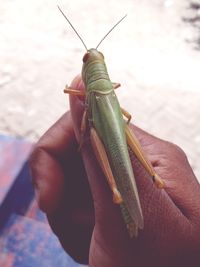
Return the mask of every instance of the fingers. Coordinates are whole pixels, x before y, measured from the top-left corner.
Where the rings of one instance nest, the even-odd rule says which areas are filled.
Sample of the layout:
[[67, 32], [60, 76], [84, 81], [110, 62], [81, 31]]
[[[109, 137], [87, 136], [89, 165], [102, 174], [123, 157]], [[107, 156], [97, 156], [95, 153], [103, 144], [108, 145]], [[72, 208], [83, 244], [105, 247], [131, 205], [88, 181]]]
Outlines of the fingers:
[[64, 153], [70, 153], [74, 146], [76, 142], [72, 125], [70, 114], [66, 113], [63, 117], [50, 128], [39, 141], [34, 150], [30, 159], [31, 170], [33, 182], [35, 186], [36, 195], [38, 200], [39, 205], [42, 210], [47, 213], [52, 213], [59, 205], [62, 200], [63, 193], [64, 187], [64, 175], [62, 167], [60, 161], [60, 159]]
[[186, 156], [182, 149], [175, 145], [166, 141], [162, 140], [150, 135], [137, 127], [133, 126], [136, 135], [140, 141], [146, 154], [157, 172], [165, 182], [165, 190], [173, 202], [176, 206], [181, 212], [185, 216], [190, 219], [195, 218], [200, 216], [200, 187]]
[[[196, 204], [199, 202], [199, 186], [189, 164], [183, 152], [182, 152], [175, 146], [165, 141], [159, 139], [134, 126], [132, 126], [136, 135], [141, 143], [143, 149], [156, 171], [161, 177], [166, 184], [165, 190], [174, 203], [177, 207], [185, 216], [189, 216], [196, 213], [199, 205]], [[85, 107], [83, 101], [76, 97], [72, 97], [70, 98], [72, 114], [76, 136], [79, 138], [79, 132], [82, 115]], [[138, 184], [142, 184], [142, 187], [151, 187], [152, 183], [149, 178], [145, 179], [137, 179]], [[80, 80], [79, 76], [74, 83], [75, 88], [83, 90], [83, 85]], [[133, 167], [137, 169], [139, 167], [137, 162], [133, 158]], [[92, 151], [90, 156], [85, 157], [87, 163], [87, 158], [92, 158]], [[90, 184], [94, 184], [94, 189], [97, 185], [92, 180]], [[94, 176], [94, 172], [92, 175]]]
[[70, 113], [67, 113], [50, 128], [38, 142], [32, 154], [30, 161], [33, 182], [35, 186], [38, 202], [40, 207], [47, 215], [48, 220], [53, 231], [58, 237], [64, 249], [75, 259], [83, 263], [87, 263], [88, 261], [90, 242], [94, 224], [94, 219], [93, 204], [86, 175], [81, 158], [78, 152], [78, 147], [75, 136]]
[[[78, 141], [79, 143], [80, 137], [80, 129], [83, 113], [85, 109], [85, 106], [83, 97], [69, 95], [70, 103], [72, 118], [74, 129], [75, 134]], [[79, 75], [75, 77], [76, 78], [72, 81], [71, 86], [73, 88], [81, 91], [84, 90], [85, 90], [84, 85], [84, 83], [83, 83], [80, 75]]]
[[174, 203], [181, 212], [183, 214], [191, 221], [194, 221], [195, 219], [200, 217], [200, 186], [198, 182], [188, 161], [186, 154], [178, 147], [172, 144], [166, 143], [165, 150], [165, 155], [161, 156], [160, 164], [158, 168], [166, 182], [165, 189], [168, 194]]
[[[134, 126], [133, 127], [134, 131], [149, 159], [158, 173], [165, 182], [166, 186], [165, 190], [176, 206], [187, 216], [199, 214], [199, 186], [184, 154], [176, 147], [153, 136]], [[41, 207], [48, 212], [54, 209], [60, 200], [61, 192], [63, 185], [63, 174], [59, 162], [54, 157], [61, 155], [66, 151], [70, 151], [69, 147], [75, 144], [74, 132], [70, 115], [66, 115], [48, 131], [40, 141], [33, 154], [31, 162], [41, 158], [41, 166], [37, 165], [32, 168], [34, 180], [39, 192], [38, 196]], [[70, 98], [74, 130], [78, 140], [81, 133], [79, 131], [83, 112], [85, 108], [83, 100], [79, 97], [74, 96]], [[106, 200], [111, 195], [103, 178], [90, 179], [90, 184], [93, 185], [94, 192], [98, 195], [95, 199], [102, 199], [103, 203], [107, 205]], [[85, 156], [85, 161], [91, 174], [90, 176], [94, 177], [98, 175], [102, 176], [99, 167], [94, 158], [91, 148], [88, 143], [88, 149], [84, 150]], [[79, 75], [77, 76], [71, 84], [72, 87], [80, 90], [84, 90], [84, 86]], [[149, 178], [142, 178], [137, 181], [142, 188], [153, 185]], [[46, 168], [48, 172], [45, 172], [43, 166], [51, 166], [52, 169]], [[134, 159], [133, 163], [138, 169], [138, 164]], [[108, 197], [104, 198], [103, 195]]]
[[[30, 159], [30, 163], [32, 175], [32, 179], [35, 186], [35, 190], [37, 199], [40, 207], [44, 212], [48, 213], [52, 213], [59, 205], [62, 200], [63, 193], [64, 187], [64, 175], [60, 160], [64, 157], [67, 161], [68, 154], [70, 156], [71, 151], [77, 146], [72, 122], [70, 113], [66, 113], [44, 134], [36, 145], [34, 150]], [[78, 77], [73, 80], [72, 86], [78, 86], [80, 80]]]

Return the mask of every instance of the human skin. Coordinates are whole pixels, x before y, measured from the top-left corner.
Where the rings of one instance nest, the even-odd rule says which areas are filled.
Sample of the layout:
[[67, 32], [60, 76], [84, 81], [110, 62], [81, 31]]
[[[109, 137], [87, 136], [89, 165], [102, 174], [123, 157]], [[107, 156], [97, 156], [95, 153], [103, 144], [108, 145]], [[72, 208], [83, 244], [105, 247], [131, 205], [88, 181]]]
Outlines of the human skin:
[[[89, 138], [86, 137], [80, 151], [77, 146], [80, 139], [80, 127], [84, 106], [83, 98], [75, 96], [70, 96], [70, 102], [71, 110], [62, 116], [44, 135], [36, 145], [30, 160], [33, 182], [35, 186], [36, 196], [40, 207], [46, 214], [53, 231], [58, 237], [64, 249], [77, 261], [81, 263], [88, 263], [92, 267], [169, 267], [200, 266], [200, 186], [189, 164], [185, 153], [175, 145], [157, 138], [131, 124], [131, 126], [140, 142], [145, 153], [160, 177], [164, 180], [165, 186], [163, 190], [156, 188], [149, 176], [133, 154], [131, 158], [132, 163], [139, 194], [144, 217], [144, 229], [140, 231], [137, 238], [130, 238], [120, 213], [119, 206], [113, 203], [112, 195], [105, 178], [96, 160], [90, 144]], [[72, 81], [72, 87], [81, 90], [85, 90], [79, 76]]]

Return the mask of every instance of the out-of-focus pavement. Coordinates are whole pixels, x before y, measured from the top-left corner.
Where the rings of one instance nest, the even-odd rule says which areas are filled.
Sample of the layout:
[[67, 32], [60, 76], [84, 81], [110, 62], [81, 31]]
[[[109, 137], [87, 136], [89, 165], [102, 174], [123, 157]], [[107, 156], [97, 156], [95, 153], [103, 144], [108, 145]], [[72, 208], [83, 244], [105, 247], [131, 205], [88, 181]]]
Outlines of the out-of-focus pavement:
[[[122, 84], [121, 88], [117, 90], [121, 105], [132, 114], [134, 123], [146, 130], [159, 137], [173, 142], [182, 147], [185, 151], [197, 176], [200, 177], [200, 167], [198, 163], [200, 155], [200, 104], [199, 74], [200, 64], [200, 52], [194, 49], [194, 44], [185, 40], [190, 41], [196, 37], [195, 29], [181, 19], [193, 15], [187, 0], [141, 0], [105, 1], [78, 0], [76, 1], [60, 1], [59, 4], [72, 22], [85, 41], [88, 47], [94, 47], [115, 22], [127, 13], [128, 17], [109, 36], [98, 49], [104, 53], [111, 79]], [[82, 45], [56, 7], [58, 1], [50, 0], [35, 1], [15, 0], [1, 1], [0, 10], [0, 60], [1, 64], [0, 73], [0, 132], [16, 136], [22, 136], [35, 141], [69, 108], [67, 97], [61, 92], [66, 83], [70, 83], [73, 77], [81, 71], [82, 58], [85, 51]]]

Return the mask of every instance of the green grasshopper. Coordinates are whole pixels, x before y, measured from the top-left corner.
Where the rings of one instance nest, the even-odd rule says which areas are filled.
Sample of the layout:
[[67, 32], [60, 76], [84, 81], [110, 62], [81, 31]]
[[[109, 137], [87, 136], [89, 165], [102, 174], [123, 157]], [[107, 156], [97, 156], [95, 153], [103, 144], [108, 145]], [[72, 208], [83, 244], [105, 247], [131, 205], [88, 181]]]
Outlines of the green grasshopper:
[[[95, 49], [88, 49], [82, 39], [66, 16], [58, 6], [62, 14], [79, 37], [87, 51], [83, 58], [82, 77], [86, 90], [84, 93], [67, 86], [63, 92], [74, 95], [85, 95], [86, 108], [83, 115], [81, 126], [81, 140], [89, 126], [91, 143], [97, 160], [107, 180], [113, 195], [113, 202], [120, 205], [123, 218], [128, 229], [130, 237], [137, 236], [138, 230], [144, 228], [144, 223], [143, 216], [138, 193], [131, 162], [129, 154], [129, 148], [133, 152], [149, 174], [158, 187], [162, 188], [164, 184], [160, 177], [156, 174], [152, 166], [146, 158], [139, 142], [132, 131], [129, 127], [129, 123], [131, 119], [131, 115], [120, 106], [114, 90], [121, 85], [111, 82], [106, 67], [103, 54], [96, 49], [105, 38], [125, 17], [125, 16], [110, 30], [100, 42]], [[127, 123], [124, 119], [123, 116], [127, 117]]]

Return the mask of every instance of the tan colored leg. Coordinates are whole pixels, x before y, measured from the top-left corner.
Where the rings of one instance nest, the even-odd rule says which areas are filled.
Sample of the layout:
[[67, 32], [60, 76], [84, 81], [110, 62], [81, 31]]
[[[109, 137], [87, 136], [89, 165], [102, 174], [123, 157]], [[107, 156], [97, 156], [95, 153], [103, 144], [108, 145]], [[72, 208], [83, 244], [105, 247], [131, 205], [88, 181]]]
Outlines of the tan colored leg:
[[113, 82], [112, 84], [114, 89], [116, 89], [120, 87], [122, 85], [119, 83], [115, 83]]
[[109, 185], [113, 193], [113, 202], [117, 204], [121, 204], [123, 201], [120, 192], [118, 191], [116, 183], [114, 178], [112, 172], [108, 159], [104, 146], [97, 133], [95, 129], [93, 128], [91, 128], [90, 136], [93, 149], [98, 162], [99, 163], [102, 170], [107, 179]]
[[127, 124], [129, 124], [132, 117], [132, 115], [127, 111], [123, 108], [121, 107], [122, 114], [127, 118]]
[[83, 91], [78, 90], [71, 87], [66, 86], [64, 90], [64, 94], [65, 93], [78, 96], [85, 96], [85, 92]]
[[84, 141], [84, 137], [87, 127], [87, 111], [85, 110], [83, 114], [82, 120], [81, 122], [80, 133], [81, 133], [80, 137], [79, 146], [78, 150], [80, 150], [82, 146]]
[[129, 146], [136, 156], [140, 162], [146, 170], [151, 176], [153, 180], [158, 188], [162, 188], [164, 187], [164, 183], [162, 179], [158, 176], [153, 168], [153, 167], [146, 157], [140, 144], [136, 137], [127, 124], [125, 130], [126, 134], [127, 142]]

